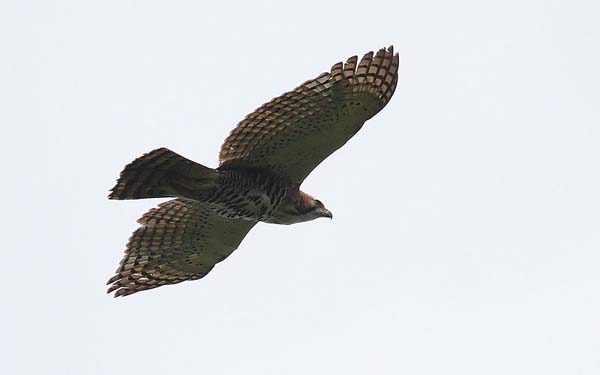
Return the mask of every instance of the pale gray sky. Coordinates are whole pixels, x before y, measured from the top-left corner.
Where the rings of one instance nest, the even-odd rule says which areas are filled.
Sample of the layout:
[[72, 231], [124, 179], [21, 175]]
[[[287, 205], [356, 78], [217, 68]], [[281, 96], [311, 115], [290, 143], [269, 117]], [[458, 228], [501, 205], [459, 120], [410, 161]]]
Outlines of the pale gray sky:
[[[600, 72], [600, 3], [596, 1], [304, 1], [300, 2], [78, 1], [6, 1], [0, 7], [1, 83], [4, 171], [1, 372], [5, 374], [337, 374], [600, 374]], [[257, 225], [235, 253], [203, 279], [115, 300], [105, 293], [105, 281], [113, 274], [137, 218], [159, 201], [107, 201], [106, 195], [124, 165], [143, 153], [162, 145], [204, 164], [216, 166], [219, 146], [236, 122], [264, 102], [329, 69], [334, 62], [394, 43], [401, 56], [400, 79], [394, 99], [351, 142], [321, 165], [302, 186], [323, 201], [336, 217], [293, 226]]]

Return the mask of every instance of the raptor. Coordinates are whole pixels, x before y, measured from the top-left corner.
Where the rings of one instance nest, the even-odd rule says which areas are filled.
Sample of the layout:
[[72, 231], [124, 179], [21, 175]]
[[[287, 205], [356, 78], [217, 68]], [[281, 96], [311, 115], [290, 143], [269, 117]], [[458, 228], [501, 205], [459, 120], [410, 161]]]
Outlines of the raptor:
[[257, 223], [294, 224], [322, 217], [332, 218], [332, 213], [318, 200], [300, 190], [300, 185], [316, 166], [342, 146], [360, 130], [364, 123], [384, 108], [391, 98], [397, 85], [399, 58], [391, 46], [365, 55], [359, 60], [356, 55], [333, 65], [330, 70], [263, 105], [240, 122], [230, 133], [220, 150], [218, 167], [213, 169], [187, 159], [165, 148], [159, 148], [140, 157], [125, 167], [110, 194], [109, 199], [174, 198], [145, 213], [138, 221], [141, 225], [130, 238], [123, 258], [114, 276], [108, 280], [108, 293], [114, 292], [115, 298], [166, 285], [202, 278], [236, 249], [247, 234]]

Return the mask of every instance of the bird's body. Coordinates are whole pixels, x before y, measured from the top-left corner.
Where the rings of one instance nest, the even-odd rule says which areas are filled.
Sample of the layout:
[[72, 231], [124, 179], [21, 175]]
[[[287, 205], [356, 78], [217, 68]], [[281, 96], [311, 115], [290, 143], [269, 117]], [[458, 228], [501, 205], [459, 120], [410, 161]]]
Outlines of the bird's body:
[[142, 156], [126, 166], [109, 197], [113, 199], [131, 199], [175, 197], [144, 214], [138, 222], [142, 225], [130, 238], [121, 265], [109, 282], [109, 292], [116, 291], [114, 296], [123, 296], [164, 285], [201, 278], [236, 249], [250, 229], [258, 222], [293, 224], [333, 215], [320, 202], [299, 189], [302, 182], [319, 163], [349, 140], [365, 122], [385, 106], [393, 94], [397, 81], [398, 58], [391, 47], [364, 56], [358, 65], [356, 56], [333, 66], [330, 73], [325, 73], [264, 105], [244, 119], [231, 133], [221, 148], [219, 168], [214, 169], [198, 164], [162, 147]]
[[292, 224], [305, 221], [300, 213], [311, 208], [311, 197], [299, 190], [298, 186], [294, 184], [284, 176], [278, 176], [263, 170], [221, 170], [217, 169], [218, 176], [216, 185], [205, 198], [203, 193], [198, 196], [189, 196], [189, 198], [204, 201], [216, 214], [229, 219], [239, 219], [251, 221], [259, 221], [277, 224]]
[[279, 207], [283, 206], [289, 195], [290, 185], [284, 178], [261, 171], [251, 170], [230, 170], [218, 171], [217, 185], [210, 192], [206, 198], [189, 196], [189, 198], [205, 201], [217, 214], [229, 219], [238, 219], [269, 222], [273, 214], [277, 211]]

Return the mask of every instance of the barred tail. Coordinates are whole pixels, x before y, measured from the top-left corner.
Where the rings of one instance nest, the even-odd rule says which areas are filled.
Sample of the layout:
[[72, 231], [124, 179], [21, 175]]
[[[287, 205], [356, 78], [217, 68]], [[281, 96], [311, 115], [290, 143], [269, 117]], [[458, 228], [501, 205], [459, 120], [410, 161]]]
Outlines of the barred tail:
[[216, 170], [209, 168], [185, 158], [165, 148], [158, 148], [138, 158], [126, 166], [121, 173], [116, 185], [112, 188], [108, 198], [117, 200], [169, 197], [185, 197], [200, 200], [215, 188], [219, 174]]

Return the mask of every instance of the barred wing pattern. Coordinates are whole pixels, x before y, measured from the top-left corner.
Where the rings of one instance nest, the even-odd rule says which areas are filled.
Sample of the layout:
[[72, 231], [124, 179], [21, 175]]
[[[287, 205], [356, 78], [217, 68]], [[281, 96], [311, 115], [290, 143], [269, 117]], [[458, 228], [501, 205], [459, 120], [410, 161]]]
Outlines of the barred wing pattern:
[[257, 223], [251, 221], [226, 219], [214, 213], [206, 204], [188, 199], [178, 198], [163, 203], [143, 215], [138, 221], [142, 226], [134, 232], [127, 245], [124, 257], [115, 275], [108, 282], [110, 286], [108, 293], [115, 291], [115, 297], [124, 296], [165, 285], [175, 284], [183, 281], [201, 279], [219, 262], [223, 260], [235, 250], [249, 231]]
[[389, 101], [395, 90], [398, 77], [399, 55], [393, 53], [393, 47], [377, 51], [374, 57], [372, 51], [363, 56], [357, 68], [357, 56], [350, 57], [345, 64], [340, 62], [332, 66], [330, 73], [324, 73], [313, 79], [265, 104], [242, 120], [225, 141], [220, 152], [220, 169], [241, 168], [253, 168], [268, 169], [289, 178], [299, 185], [315, 167], [331, 154], [347, 142], [361, 128], [365, 121], [377, 114]]

